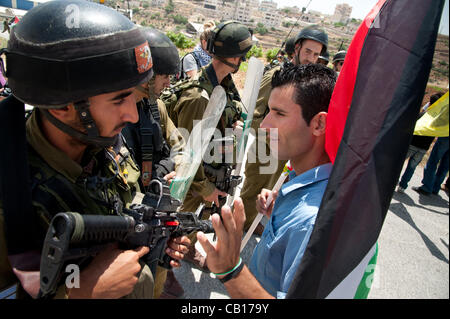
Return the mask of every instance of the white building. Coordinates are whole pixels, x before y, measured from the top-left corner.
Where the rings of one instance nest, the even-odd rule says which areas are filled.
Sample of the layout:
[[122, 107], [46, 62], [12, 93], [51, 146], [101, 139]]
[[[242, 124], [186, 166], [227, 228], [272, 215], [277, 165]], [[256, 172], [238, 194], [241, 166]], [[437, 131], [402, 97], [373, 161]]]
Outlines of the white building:
[[352, 7], [349, 5], [345, 3], [341, 4], [336, 5], [334, 14], [331, 19], [334, 23], [340, 23], [347, 24], [350, 20], [350, 16], [352, 11]]
[[263, 12], [275, 12], [277, 9], [277, 3], [272, 0], [262, 0], [259, 6], [259, 10]]
[[280, 26], [281, 24], [282, 16], [277, 12], [279, 11], [272, 11], [270, 12], [264, 12], [263, 22], [262, 20], [261, 22], [267, 27], [272, 27], [276, 28]]
[[253, 24], [254, 20], [255, 13], [256, 13], [259, 7], [259, 1], [257, 0], [241, 0], [239, 1], [235, 0], [234, 7], [234, 12], [232, 18], [233, 19], [247, 25]]

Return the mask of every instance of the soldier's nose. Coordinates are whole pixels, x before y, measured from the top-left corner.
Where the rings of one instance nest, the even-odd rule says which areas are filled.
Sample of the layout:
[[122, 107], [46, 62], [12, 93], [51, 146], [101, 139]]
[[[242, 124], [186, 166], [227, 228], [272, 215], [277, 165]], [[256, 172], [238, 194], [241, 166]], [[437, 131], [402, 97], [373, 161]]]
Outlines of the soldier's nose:
[[132, 98], [127, 98], [127, 100], [125, 103], [124, 107], [124, 111], [122, 115], [122, 119], [124, 122], [137, 123], [139, 119], [139, 116], [137, 110], [135, 99], [135, 97], [130, 97]]

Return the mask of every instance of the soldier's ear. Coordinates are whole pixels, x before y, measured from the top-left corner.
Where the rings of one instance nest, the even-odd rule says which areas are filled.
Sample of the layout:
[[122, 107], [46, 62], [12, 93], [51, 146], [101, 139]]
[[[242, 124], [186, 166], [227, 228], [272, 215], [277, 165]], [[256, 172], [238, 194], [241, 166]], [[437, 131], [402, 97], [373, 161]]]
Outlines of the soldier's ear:
[[56, 118], [64, 122], [66, 122], [68, 120], [72, 120], [74, 116], [75, 114], [76, 116], [76, 111], [73, 105], [74, 104], [70, 104], [66, 106], [61, 108], [48, 109], [48, 112]]

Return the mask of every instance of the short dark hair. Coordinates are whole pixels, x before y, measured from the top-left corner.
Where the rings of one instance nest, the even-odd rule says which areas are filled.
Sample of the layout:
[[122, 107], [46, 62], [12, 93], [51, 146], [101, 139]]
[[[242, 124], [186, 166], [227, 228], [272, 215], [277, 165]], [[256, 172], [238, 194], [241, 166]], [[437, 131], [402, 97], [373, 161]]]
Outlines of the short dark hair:
[[430, 96], [430, 105], [434, 104], [435, 102], [441, 98], [444, 94], [443, 92], [439, 92]]
[[327, 112], [337, 76], [336, 72], [321, 64], [307, 64], [305, 65], [299, 65], [283, 68], [275, 73], [272, 78], [272, 88], [293, 85], [294, 91], [293, 101], [301, 106], [302, 111], [302, 115], [308, 126], [314, 116], [320, 112]]

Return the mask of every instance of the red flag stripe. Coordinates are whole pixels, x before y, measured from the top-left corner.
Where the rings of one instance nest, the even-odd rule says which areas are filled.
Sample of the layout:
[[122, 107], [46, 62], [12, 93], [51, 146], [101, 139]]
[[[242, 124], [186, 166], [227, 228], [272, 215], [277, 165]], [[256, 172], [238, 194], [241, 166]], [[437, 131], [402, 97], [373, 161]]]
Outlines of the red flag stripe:
[[346, 55], [346, 60], [341, 71], [331, 99], [328, 111], [326, 135], [325, 148], [328, 155], [332, 163], [334, 163], [341, 139], [343, 134], [347, 116], [349, 110], [352, 102], [353, 92], [358, 70], [361, 52], [365, 39], [370, 28], [386, 0], [380, 0], [366, 17], [355, 34]]

